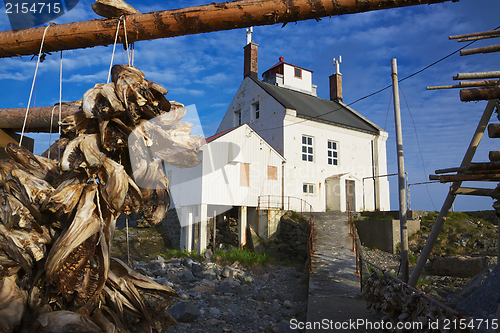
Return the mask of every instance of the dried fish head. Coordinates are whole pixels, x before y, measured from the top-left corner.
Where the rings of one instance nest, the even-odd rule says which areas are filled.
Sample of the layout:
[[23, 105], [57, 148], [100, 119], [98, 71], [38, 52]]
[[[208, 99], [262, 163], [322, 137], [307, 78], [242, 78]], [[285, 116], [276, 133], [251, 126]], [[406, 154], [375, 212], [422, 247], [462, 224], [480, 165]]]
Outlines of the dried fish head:
[[0, 328], [3, 330], [12, 330], [21, 323], [22, 318], [26, 307], [27, 297], [27, 292], [18, 288], [16, 281], [16, 274], [8, 277], [3, 278], [0, 282]]
[[71, 115], [64, 118], [61, 125], [62, 127], [62, 132], [65, 136], [69, 138], [73, 138], [80, 134], [87, 133], [85, 132], [93, 133], [97, 133], [99, 129], [98, 128], [98, 123], [96, 119], [91, 118], [87, 118], [84, 112], [79, 111]]
[[112, 18], [116, 17], [117, 18], [123, 15], [127, 15], [131, 14], [140, 13], [134, 8], [125, 2], [121, 0], [96, 0], [96, 2], [91, 5], [95, 13], [103, 17], [108, 18]]
[[123, 166], [107, 157], [103, 165], [100, 169], [98, 173], [100, 192], [106, 202], [113, 211], [117, 212], [121, 210], [125, 200], [129, 185], [129, 178]]
[[47, 313], [39, 316], [30, 330], [31, 332], [37, 331], [41, 333], [58, 333], [63, 332], [86, 333], [102, 333], [101, 328], [91, 320], [88, 316], [74, 312], [61, 310]]
[[59, 173], [59, 169], [58, 165], [55, 161], [32, 153], [25, 148], [14, 143], [9, 143], [6, 147], [6, 151], [9, 156], [16, 162], [21, 165], [25, 168], [33, 175], [41, 179], [51, 182]]
[[1, 222], [5, 225], [8, 230], [15, 228], [30, 231], [32, 230], [33, 225], [37, 223], [34, 217], [26, 206], [25, 206], [14, 196], [4, 190], [0, 188], [0, 204], [2, 208], [0, 211], [0, 218]]

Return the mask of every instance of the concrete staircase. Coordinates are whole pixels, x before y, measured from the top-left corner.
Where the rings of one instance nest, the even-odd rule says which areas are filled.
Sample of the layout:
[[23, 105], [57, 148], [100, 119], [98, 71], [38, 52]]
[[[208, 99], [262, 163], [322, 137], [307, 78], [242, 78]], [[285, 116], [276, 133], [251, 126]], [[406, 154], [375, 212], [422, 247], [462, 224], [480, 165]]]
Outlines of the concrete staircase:
[[[341, 323], [359, 319], [374, 321], [379, 320], [366, 309], [365, 302], [361, 299], [360, 284], [360, 278], [356, 274], [356, 263], [355, 255], [352, 251], [352, 239], [349, 235], [348, 214], [339, 212], [314, 213], [315, 225], [315, 237], [313, 245], [315, 252], [312, 258], [312, 265], [313, 271], [310, 275], [309, 284], [309, 294], [307, 318], [307, 322], [320, 322], [325, 319], [330, 320], [334, 323]], [[311, 329], [305, 332], [334, 332], [338, 330]], [[364, 329], [351, 331], [363, 333]], [[352, 330], [339, 330], [347, 333]]]

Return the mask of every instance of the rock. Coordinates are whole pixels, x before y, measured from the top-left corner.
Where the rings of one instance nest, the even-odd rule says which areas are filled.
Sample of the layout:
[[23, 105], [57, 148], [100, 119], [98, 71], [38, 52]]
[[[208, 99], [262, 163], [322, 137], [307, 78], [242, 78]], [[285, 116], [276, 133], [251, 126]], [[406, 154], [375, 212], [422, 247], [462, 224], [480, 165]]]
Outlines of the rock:
[[231, 293], [232, 292], [232, 288], [230, 286], [226, 285], [218, 285], [220, 286], [216, 286], [215, 291], [216, 293], [221, 294]]
[[248, 284], [252, 283], [254, 280], [252, 276], [246, 275], [244, 277], [243, 275], [242, 281]]
[[212, 251], [211, 249], [207, 249], [205, 253], [204, 254], [205, 259], [211, 259], [213, 255]]
[[440, 258], [433, 263], [432, 270], [433, 274], [437, 275], [450, 276], [473, 276], [481, 272], [486, 266], [486, 262], [485, 258], [481, 257], [455, 256], [450, 257]]
[[221, 273], [221, 276], [225, 278], [233, 277], [233, 269], [231, 267], [227, 266], [226, 265]]
[[198, 308], [189, 302], [178, 302], [173, 305], [167, 310], [170, 315], [175, 319], [180, 322], [185, 323], [189, 323], [195, 321], [201, 314]]
[[211, 307], [209, 310], [210, 315], [215, 316], [217, 317], [221, 315], [221, 311], [218, 309], [214, 307]]
[[194, 262], [191, 258], [187, 257], [183, 257], [185, 258], [182, 258], [181, 263], [183, 265], [186, 267], [190, 267], [190, 265]]
[[181, 281], [186, 282], [192, 282], [197, 280], [192, 273], [192, 272], [187, 269], [183, 269], [178, 273], [178, 277]]
[[203, 273], [202, 273], [205, 269], [206, 268], [202, 265], [198, 263], [193, 262], [190, 267], [192, 273], [196, 276], [203, 275]]
[[274, 301], [272, 305], [272, 306], [275, 311], [279, 311], [281, 309], [281, 305], [278, 301]]
[[292, 302], [288, 300], [284, 301], [284, 307], [288, 308], [292, 308], [293, 306]]
[[210, 319], [206, 321], [205, 320], [206, 325], [211, 326], [217, 326], [223, 323], [223, 321], [216, 319]]
[[497, 265], [495, 268], [484, 282], [484, 284], [457, 305], [456, 310], [464, 312], [468, 315], [478, 318], [485, 318], [496, 313], [500, 300], [500, 265]]
[[279, 329], [278, 333], [297, 333], [299, 332], [295, 329], [292, 329], [289, 322], [285, 320], [284, 320], [280, 322]]

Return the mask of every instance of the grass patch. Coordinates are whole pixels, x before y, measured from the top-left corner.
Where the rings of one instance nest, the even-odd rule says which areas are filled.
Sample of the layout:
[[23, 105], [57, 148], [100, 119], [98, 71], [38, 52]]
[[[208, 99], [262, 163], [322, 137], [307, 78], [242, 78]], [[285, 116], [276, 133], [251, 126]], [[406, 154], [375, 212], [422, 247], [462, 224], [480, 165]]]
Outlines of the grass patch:
[[246, 249], [241, 249], [233, 248], [228, 251], [217, 249], [214, 254], [214, 258], [218, 260], [224, 261], [232, 263], [237, 261], [247, 266], [252, 266], [260, 264], [265, 264], [270, 263], [270, 257], [267, 252], [259, 253], [253, 252]]
[[166, 259], [179, 258], [189, 257], [195, 260], [199, 261], [203, 261], [205, 259], [204, 258], [203, 254], [200, 254], [196, 252], [189, 252], [185, 250], [183, 251], [175, 249], [167, 249], [167, 250], [159, 254]]

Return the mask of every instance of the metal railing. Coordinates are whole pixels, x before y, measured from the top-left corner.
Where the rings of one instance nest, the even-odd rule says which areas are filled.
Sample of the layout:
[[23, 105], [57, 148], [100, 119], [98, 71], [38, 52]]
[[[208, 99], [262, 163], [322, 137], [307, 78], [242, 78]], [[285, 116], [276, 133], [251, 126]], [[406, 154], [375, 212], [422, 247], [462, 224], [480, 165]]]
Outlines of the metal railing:
[[312, 255], [314, 252], [313, 244], [314, 236], [314, 211], [312, 205], [306, 201], [301, 198], [289, 196], [267, 195], [263, 196], [258, 196], [258, 205], [257, 210], [275, 209], [290, 210], [290, 207], [294, 207], [294, 201], [300, 201], [300, 214], [302, 219], [305, 213], [309, 213], [310, 231], [308, 242], [309, 254], [309, 259], [310, 271], [312, 271]]
[[363, 263], [361, 243], [359, 237], [357, 230], [355, 226], [352, 212], [350, 209], [349, 203], [347, 206], [348, 216], [348, 222], [350, 230], [349, 234], [352, 239], [352, 247], [351, 252], [355, 252], [356, 270], [355, 274], [360, 277], [360, 286], [361, 292], [363, 288], [362, 275], [363, 275], [362, 270]]

